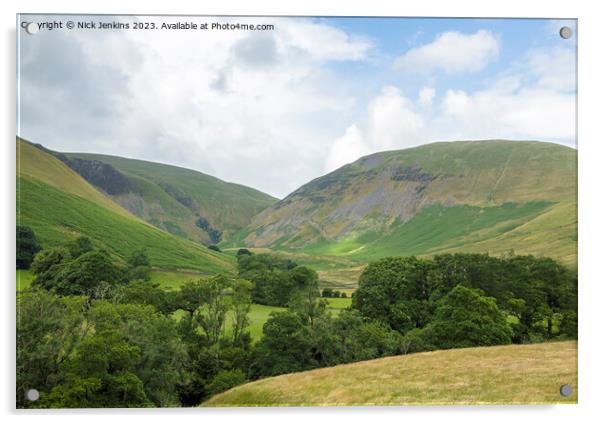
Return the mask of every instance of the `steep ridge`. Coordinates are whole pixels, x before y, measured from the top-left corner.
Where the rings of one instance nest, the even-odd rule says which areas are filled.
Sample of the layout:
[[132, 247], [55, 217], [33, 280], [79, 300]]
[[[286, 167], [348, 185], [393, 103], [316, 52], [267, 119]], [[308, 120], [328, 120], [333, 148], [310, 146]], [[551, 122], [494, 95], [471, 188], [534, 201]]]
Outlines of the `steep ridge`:
[[371, 259], [388, 255], [421, 254], [450, 251], [487, 251], [495, 254], [511, 251], [554, 256], [568, 263], [576, 259], [576, 150], [556, 144], [532, 141], [489, 140], [485, 141], [443, 142], [425, 145], [410, 149], [372, 154], [310, 182], [255, 217], [250, 225], [234, 237], [241, 245], [305, 251], [333, 255], [346, 255], [360, 259]]
[[255, 215], [276, 202], [275, 198], [254, 189], [242, 185], [225, 182], [217, 178], [192, 170], [169, 165], [113, 156], [93, 154], [50, 152], [123, 207], [142, 219], [155, 226], [178, 236], [207, 244], [216, 244], [247, 225]]

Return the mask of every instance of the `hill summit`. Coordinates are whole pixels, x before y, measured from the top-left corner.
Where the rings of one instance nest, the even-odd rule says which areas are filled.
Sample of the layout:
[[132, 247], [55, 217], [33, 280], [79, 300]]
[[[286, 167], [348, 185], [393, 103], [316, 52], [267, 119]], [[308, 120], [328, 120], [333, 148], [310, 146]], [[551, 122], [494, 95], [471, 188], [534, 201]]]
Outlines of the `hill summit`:
[[367, 156], [306, 184], [257, 215], [248, 227], [237, 235], [241, 245], [307, 251], [323, 254], [346, 255], [360, 259], [372, 259], [388, 255], [427, 254], [451, 251], [471, 251], [501, 253], [508, 251], [556, 257], [566, 262], [574, 262], [576, 258], [576, 150], [556, 144], [532, 141], [487, 140], [475, 141], [440, 142], [403, 150], [382, 152]]

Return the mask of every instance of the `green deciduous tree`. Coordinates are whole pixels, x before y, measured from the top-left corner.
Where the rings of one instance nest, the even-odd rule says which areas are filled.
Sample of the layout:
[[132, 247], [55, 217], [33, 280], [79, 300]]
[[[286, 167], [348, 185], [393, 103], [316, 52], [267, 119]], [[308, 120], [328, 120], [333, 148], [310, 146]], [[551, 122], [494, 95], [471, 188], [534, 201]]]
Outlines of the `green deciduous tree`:
[[495, 298], [482, 296], [482, 291], [465, 287], [458, 284], [454, 289], [442, 299], [431, 323], [424, 329], [426, 340], [438, 348], [458, 348], [480, 346], [498, 345], [511, 343], [512, 332], [505, 315], [498, 309]]
[[39, 245], [33, 230], [30, 227], [17, 225], [16, 230], [16, 269], [29, 269], [33, 261], [34, 257], [41, 249], [40, 245]]
[[28, 407], [37, 405], [25, 400], [25, 395], [28, 389], [36, 388], [43, 396], [48, 394], [51, 389], [61, 378], [61, 367], [65, 361], [69, 359], [77, 346], [87, 333], [88, 328], [85, 324], [83, 309], [85, 301], [81, 298], [60, 298], [48, 292], [41, 290], [17, 295], [16, 385], [17, 391], [17, 408]]
[[421, 260], [414, 257], [400, 257], [383, 259], [369, 265], [362, 274], [359, 281], [359, 286], [353, 297], [353, 307], [359, 310], [363, 316], [382, 321], [394, 329], [404, 333], [413, 328], [426, 326], [434, 308], [430, 297], [435, 288], [434, 284], [435, 280], [431, 274], [434, 264], [429, 260]]

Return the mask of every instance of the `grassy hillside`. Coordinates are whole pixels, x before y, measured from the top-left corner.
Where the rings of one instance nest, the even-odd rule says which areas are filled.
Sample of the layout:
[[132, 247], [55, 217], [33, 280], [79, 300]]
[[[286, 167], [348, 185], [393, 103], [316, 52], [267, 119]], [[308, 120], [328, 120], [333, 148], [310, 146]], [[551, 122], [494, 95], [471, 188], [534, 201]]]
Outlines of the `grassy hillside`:
[[250, 225], [232, 238], [244, 245], [343, 257], [359, 262], [392, 255], [420, 255], [456, 251], [488, 252], [498, 254], [513, 249], [516, 253], [546, 255], [557, 258], [568, 264], [574, 264], [576, 259], [576, 150], [556, 144], [521, 141], [472, 141], [429, 144], [411, 149], [373, 154], [308, 183], [257, 216]]
[[[566, 342], [447, 350], [391, 357], [269, 378], [234, 388], [205, 402], [202, 406], [301, 406], [324, 405], [410, 405], [433, 404], [487, 404], [520, 403], [540, 404], [577, 402], [577, 344], [573, 341]], [[562, 384], [571, 384], [574, 393], [569, 397], [559, 395], [559, 389]]]
[[27, 177], [39, 180], [66, 193], [72, 194], [87, 200], [123, 216], [134, 218], [133, 215], [112, 201], [105, 195], [100, 192], [70, 168], [66, 166], [59, 160], [30, 143], [17, 138], [16, 150], [17, 152], [17, 175], [23, 177]]
[[253, 216], [275, 203], [277, 199], [254, 189], [234, 183], [228, 183], [214, 177], [193, 170], [158, 163], [97, 154], [65, 154], [69, 159], [80, 159], [79, 165], [89, 173], [93, 163], [98, 162], [110, 165], [125, 178], [114, 178], [108, 183], [105, 178], [98, 178], [97, 186], [125, 208], [151, 224], [179, 236], [213, 245], [250, 223]]
[[234, 268], [234, 260], [230, 256], [212, 251], [197, 243], [173, 236], [142, 221], [114, 203], [55, 158], [27, 143], [18, 142], [17, 211], [17, 223], [32, 227], [43, 248], [62, 244], [81, 235], [89, 236], [95, 245], [106, 249], [118, 258], [124, 259], [136, 249], [146, 248], [153, 265], [165, 269], [189, 269], [204, 273], [231, 272]]

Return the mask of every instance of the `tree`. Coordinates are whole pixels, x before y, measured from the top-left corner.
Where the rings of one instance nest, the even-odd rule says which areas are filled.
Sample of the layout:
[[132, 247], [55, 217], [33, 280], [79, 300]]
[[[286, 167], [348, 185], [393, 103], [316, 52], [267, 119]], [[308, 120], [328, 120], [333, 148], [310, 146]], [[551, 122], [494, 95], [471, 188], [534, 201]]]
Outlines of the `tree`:
[[323, 315], [326, 309], [326, 301], [320, 299], [320, 291], [318, 285], [318, 276], [314, 270], [301, 266], [291, 270], [291, 278], [297, 288], [292, 297], [289, 304], [289, 310], [298, 314], [304, 323], [311, 327], [313, 326], [316, 319]]
[[33, 261], [34, 257], [41, 249], [40, 245], [39, 245], [33, 230], [30, 227], [17, 225], [16, 230], [16, 269], [29, 269]]
[[242, 248], [237, 251], [237, 257], [239, 257], [245, 255], [252, 255], [253, 253], [249, 250], [245, 248]]
[[100, 333], [83, 340], [79, 346], [74, 358], [65, 365], [65, 377], [63, 382], [55, 386], [47, 396], [40, 398], [40, 404], [46, 408], [93, 408], [109, 407], [114, 408], [137, 407], [149, 407], [153, 405], [146, 395], [143, 383], [132, 370], [140, 360], [140, 349], [126, 343], [115, 334]]
[[80, 298], [61, 298], [42, 290], [25, 293], [17, 295], [16, 385], [17, 408], [26, 408], [36, 405], [24, 399], [28, 389], [35, 388], [44, 396], [48, 394], [51, 389], [61, 378], [61, 365], [71, 357], [76, 347], [87, 333], [87, 327], [84, 323], [84, 316], [82, 312], [84, 300]]
[[174, 406], [179, 405], [176, 387], [184, 378], [183, 364], [186, 360], [186, 353], [176, 331], [176, 323], [169, 317], [157, 313], [153, 307], [135, 304], [113, 304], [106, 301], [93, 301], [88, 313], [86, 327], [90, 327], [89, 333], [77, 346], [74, 353], [61, 365], [61, 376], [48, 394], [41, 397], [40, 404], [46, 407], [123, 407]]
[[241, 343], [245, 329], [249, 326], [249, 314], [251, 306], [251, 291], [253, 288], [253, 283], [243, 279], [239, 279], [234, 282], [232, 290], [232, 307], [233, 317], [232, 332], [233, 342], [236, 346]]
[[127, 261], [129, 266], [132, 267], [144, 266], [149, 267], [150, 265], [150, 261], [146, 252], [147, 251], [143, 249], [139, 249], [132, 252]]
[[264, 325], [263, 330], [263, 335], [256, 349], [256, 358], [253, 368], [254, 376], [271, 376], [319, 367], [312, 352], [312, 342], [309, 331], [298, 314], [290, 312], [273, 313]]
[[56, 247], [39, 253], [34, 260], [31, 270], [35, 277], [31, 285], [49, 290], [61, 295], [85, 295], [91, 298], [103, 298], [109, 295], [112, 288], [125, 280], [123, 271], [114, 265], [108, 253], [103, 250], [95, 250], [85, 253], [74, 259], [68, 249], [64, 247]]
[[327, 298], [331, 298], [333, 294], [333, 292], [332, 288], [324, 288], [322, 291], [322, 297]]
[[177, 333], [176, 323], [171, 317], [160, 314], [151, 306], [136, 304], [125, 304], [115, 305], [105, 301], [97, 301], [91, 311], [90, 321], [94, 324], [96, 331], [104, 333], [117, 332], [126, 344], [135, 347], [140, 351], [137, 365], [130, 370], [142, 381], [146, 395], [156, 406], [162, 407], [179, 405], [176, 389], [176, 385], [184, 378], [183, 364], [187, 359], [186, 350]]
[[298, 268], [294, 262], [277, 256], [265, 254], [257, 254], [249, 255], [243, 254], [238, 257], [239, 277], [246, 279], [254, 283], [254, 287], [251, 294], [253, 302], [260, 304], [279, 306], [287, 306], [292, 296], [304, 284], [304, 278], [312, 277], [308, 268]]
[[435, 264], [429, 260], [421, 260], [414, 257], [400, 257], [383, 259], [369, 265], [363, 272], [359, 280], [359, 286], [353, 295], [352, 307], [358, 309], [363, 316], [383, 322], [399, 332], [404, 333], [413, 328], [426, 326], [432, 314], [434, 306], [430, 300], [430, 295], [435, 290], [434, 280], [430, 274]]
[[176, 310], [172, 301], [173, 293], [162, 290], [159, 284], [140, 280], [133, 280], [127, 284], [117, 287], [113, 294], [113, 301], [122, 304], [136, 304], [151, 305], [158, 311], [166, 315], [171, 313]]
[[435, 313], [433, 320], [425, 329], [425, 338], [438, 348], [458, 348], [507, 344], [511, 342], [512, 332], [504, 314], [498, 309], [495, 298], [482, 296], [482, 291], [466, 287], [458, 284], [447, 296], [443, 298]]
[[90, 238], [84, 236], [80, 236], [70, 243], [66, 245], [70, 252], [72, 258], [76, 258], [80, 256], [93, 250], [93, 246]]
[[31, 267], [31, 271], [35, 277], [32, 282], [32, 287], [40, 287], [49, 290], [53, 289], [57, 282], [57, 277], [68, 264], [71, 260], [71, 255], [68, 249], [64, 247], [56, 247], [51, 249], [47, 249], [42, 251], [36, 255]]
[[232, 299], [224, 293], [232, 285], [226, 276], [218, 275], [207, 279], [202, 280], [199, 286], [202, 302], [198, 308], [194, 311], [194, 318], [199, 324], [205, 334], [210, 345], [215, 345], [219, 339], [225, 327], [226, 315], [231, 306]]
[[146, 250], [141, 249], [134, 251], [128, 259], [128, 264], [129, 280], [139, 280], [150, 281], [150, 277], [151, 265]]
[[376, 358], [396, 354], [400, 352], [400, 347], [401, 337], [398, 332], [394, 331], [383, 323], [378, 321], [365, 321], [357, 310], [351, 309], [347, 309], [341, 311], [337, 318], [333, 320], [333, 325], [332, 330], [338, 338], [340, 354], [339, 363], [345, 363]]
[[111, 289], [116, 285], [124, 281], [124, 276], [123, 271], [114, 265], [108, 253], [103, 250], [95, 250], [83, 254], [74, 260], [67, 263], [55, 277], [47, 288], [52, 290], [61, 295], [86, 295], [95, 298], [102, 298], [108, 295]]

